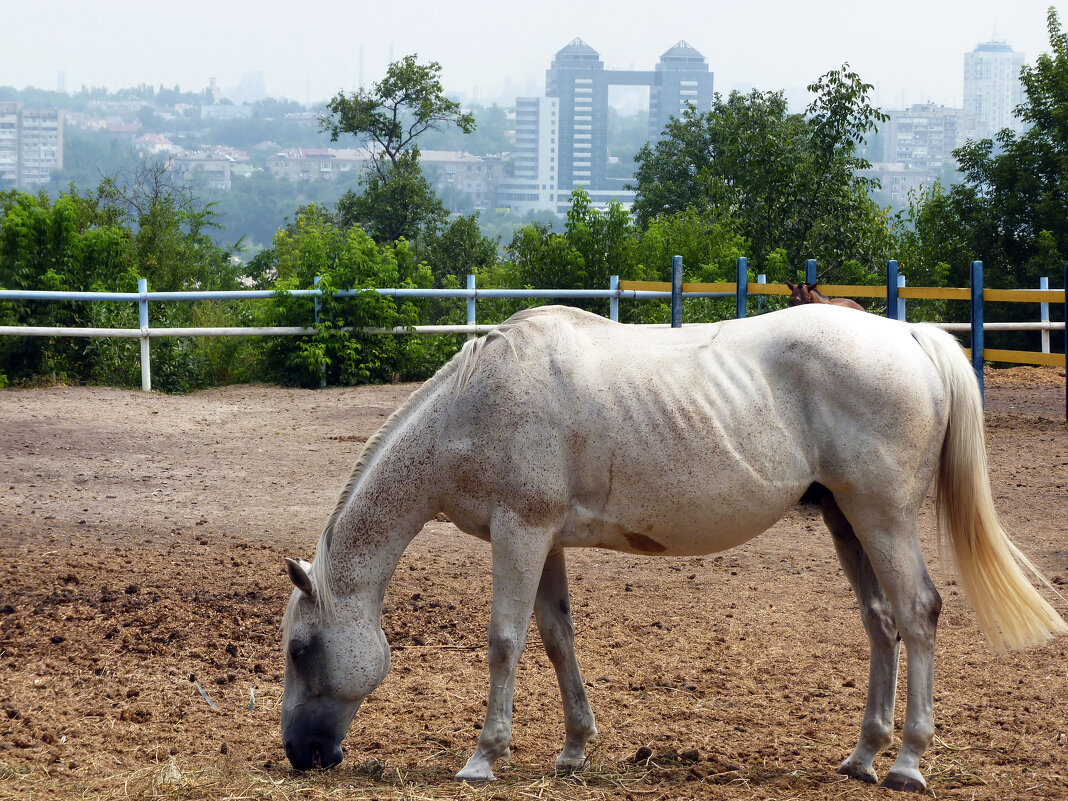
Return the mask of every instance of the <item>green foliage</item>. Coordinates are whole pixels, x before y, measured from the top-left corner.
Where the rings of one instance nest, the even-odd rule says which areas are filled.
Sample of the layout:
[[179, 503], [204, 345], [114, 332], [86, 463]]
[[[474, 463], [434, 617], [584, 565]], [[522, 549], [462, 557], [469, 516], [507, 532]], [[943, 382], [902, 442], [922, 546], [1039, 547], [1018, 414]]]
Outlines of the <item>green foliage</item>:
[[[617, 275], [623, 280], [669, 280], [672, 255], [683, 255], [687, 281], [733, 280], [737, 257], [745, 254], [746, 241], [717, 218], [692, 208], [658, 217], [644, 231], [638, 228], [619, 204], [613, 203], [603, 212], [593, 207], [587, 194], [578, 188], [572, 195], [572, 203], [563, 233], [553, 233], [543, 224], [530, 225], [517, 231], [508, 249], [507, 275], [498, 277], [517, 287], [581, 289], [603, 289], [608, 287], [611, 275]], [[625, 304], [621, 309], [621, 320], [635, 322], [667, 319], [668, 303], [645, 302], [641, 304]], [[688, 309], [696, 319], [720, 319], [726, 315], [726, 307], [695, 300]], [[560, 301], [607, 314], [608, 301]]]
[[461, 276], [483, 272], [488, 267], [496, 263], [500, 244], [499, 239], [490, 239], [483, 234], [476, 214], [469, 216], [460, 216], [451, 221], [444, 229], [429, 232], [421, 241], [418, 252], [420, 260], [430, 265], [435, 287], [444, 287], [452, 280], [458, 282]]
[[[81, 195], [73, 188], [52, 202], [44, 192], [36, 196], [17, 192], [0, 193], [0, 286], [7, 289], [136, 292], [138, 278], [147, 278], [151, 290], [226, 289], [237, 287], [228, 252], [216, 246], [207, 234], [214, 222], [212, 211], [166, 183], [167, 172], [161, 165], [144, 165], [132, 176], [104, 180], [93, 194]], [[117, 339], [0, 337], [0, 371], [13, 381], [49, 374], [64, 380], [83, 380], [128, 386], [138, 384], [137, 341]], [[47, 302], [29, 301], [0, 303], [0, 324], [42, 327], [138, 327], [138, 315], [133, 303]], [[218, 352], [219, 344], [205, 345], [192, 340], [162, 339], [152, 342], [153, 386], [166, 391], [185, 391], [208, 385], [220, 372], [217, 356], [213, 362], [205, 353]], [[186, 303], [155, 303], [151, 305], [151, 326], [188, 326], [205, 313], [201, 305]]]
[[949, 192], [954, 211], [969, 235], [974, 258], [980, 258], [1000, 286], [1007, 288], [1036, 286], [1037, 278], [1068, 258], [1068, 196], [1064, 191], [1068, 176], [1068, 37], [1063, 32], [1055, 8], [1049, 8], [1048, 27], [1051, 53], [1039, 56], [1034, 67], [1024, 67], [1021, 73], [1026, 99], [1015, 114], [1032, 127], [1018, 137], [1007, 128], [998, 134], [996, 144], [990, 139], [970, 142], [955, 152], [965, 182]]
[[[844, 66], [825, 75], [807, 88], [815, 95], [805, 115], [789, 113], [783, 92], [732, 93], [725, 102], [718, 94], [711, 110], [703, 115], [691, 107], [667, 125], [664, 136], [655, 146], [645, 145], [637, 155], [635, 212], [639, 225], [646, 229], [657, 217], [693, 208], [748, 238], [753, 265], [777, 281], [795, 275], [809, 257], [838, 272], [850, 259], [875, 266], [889, 257], [885, 217], [868, 196], [869, 182], [854, 173], [868, 163], [857, 156], [857, 147], [885, 116], [869, 104], [868, 94], [872, 88]], [[779, 263], [769, 259], [780, 248], [787, 253], [788, 269], [780, 274]]]
[[[1021, 73], [1026, 101], [1016, 109], [1016, 115], [1032, 127], [1018, 137], [1008, 128], [992, 140], [971, 141], [955, 152], [964, 182], [917, 197], [901, 220], [905, 224], [901, 239], [911, 278], [914, 273], [926, 280], [944, 280], [951, 285], [966, 286], [970, 261], [983, 260], [985, 285], [1001, 288], [1036, 288], [1040, 276], [1052, 276], [1055, 283], [1068, 256], [1068, 151], [1068, 36], [1063, 32], [1056, 10], [1050, 7], [1047, 22], [1051, 53], [1040, 55], [1033, 67], [1024, 67]], [[1034, 348], [1037, 334], [994, 334], [992, 347]], [[991, 304], [985, 313], [990, 320], [1020, 318], [1016, 304]], [[947, 314], [949, 318], [961, 319], [963, 308]]]
[[358, 226], [370, 234], [375, 241], [387, 243], [401, 239], [414, 240], [425, 232], [433, 232], [445, 223], [448, 213], [420, 169], [415, 153], [407, 153], [400, 156], [395, 164], [366, 172], [362, 193], [346, 192], [339, 200], [337, 205], [339, 218], [345, 227]]
[[[429, 266], [417, 262], [410, 246], [402, 240], [393, 245], [380, 246], [359, 227], [342, 228], [324, 208], [312, 206], [301, 209], [293, 223], [276, 235], [273, 248], [265, 253], [258, 269], [277, 275], [278, 296], [264, 310], [262, 324], [311, 327], [317, 318], [318, 333], [307, 337], [280, 337], [267, 342], [263, 370], [268, 377], [281, 383], [316, 386], [323, 382], [348, 385], [373, 381], [412, 380], [428, 377], [451, 353], [449, 345], [410, 335], [364, 334], [361, 327], [385, 328], [410, 327], [423, 320], [419, 303], [399, 302], [369, 290], [352, 297], [338, 297], [338, 290], [388, 287], [427, 288], [433, 283]], [[286, 295], [286, 290], [314, 288], [316, 276], [323, 294], [316, 314], [315, 302]]]
[[513, 149], [514, 145], [508, 134], [514, 127], [514, 123], [508, 119], [508, 110], [496, 104], [489, 106], [471, 105], [470, 113], [475, 123], [473, 129], [465, 130], [457, 126], [444, 127], [437, 130], [428, 130], [420, 139], [420, 146], [426, 150], [462, 150], [476, 155], [499, 154]]
[[[132, 236], [94, 199], [70, 193], [52, 203], [44, 193], [34, 196], [16, 191], [0, 194], [0, 288], [24, 290], [83, 291], [107, 288], [116, 291], [136, 290], [135, 254]], [[0, 337], [0, 371], [12, 379], [51, 374], [61, 379], [80, 377], [83, 370], [84, 341], [67, 338], [24, 338]], [[0, 303], [1, 324], [47, 327], [91, 326], [86, 304], [25, 301]]]

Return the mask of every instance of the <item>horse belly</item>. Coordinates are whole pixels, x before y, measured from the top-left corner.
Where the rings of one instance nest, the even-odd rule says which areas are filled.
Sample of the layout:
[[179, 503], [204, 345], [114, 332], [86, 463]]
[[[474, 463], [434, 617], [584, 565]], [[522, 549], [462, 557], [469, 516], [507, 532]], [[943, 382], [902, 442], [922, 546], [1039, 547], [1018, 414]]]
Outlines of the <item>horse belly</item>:
[[587, 468], [605, 480], [601, 482], [576, 482], [588, 490], [592, 484], [598, 491], [578, 493], [571, 501], [569, 518], [558, 540], [562, 546], [597, 547], [640, 554], [697, 555], [730, 549], [758, 535], [778, 521], [797, 501], [812, 480], [803, 458], [781, 443], [778, 448], [761, 448], [748, 457], [712, 441], [696, 439], [685, 445], [675, 444], [674, 453], [658, 453], [659, 448], [648, 442], [633, 450], [635, 457], [630, 461], [606, 454], [585, 460]]

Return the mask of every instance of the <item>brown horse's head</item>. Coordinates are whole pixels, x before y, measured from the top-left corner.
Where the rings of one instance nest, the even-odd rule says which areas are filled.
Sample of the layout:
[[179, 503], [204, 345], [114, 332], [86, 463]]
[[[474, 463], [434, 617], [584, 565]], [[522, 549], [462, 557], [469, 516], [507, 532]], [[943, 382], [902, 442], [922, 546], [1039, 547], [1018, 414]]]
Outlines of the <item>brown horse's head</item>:
[[828, 298], [820, 293], [817, 288], [819, 282], [810, 283], [802, 283], [795, 285], [786, 280], [786, 286], [790, 289], [791, 293], [788, 303], [790, 307], [814, 303], [836, 305], [854, 309], [863, 310], [862, 306], [851, 299], [845, 298]]
[[790, 306], [796, 306], [813, 303], [829, 303], [829, 300], [817, 291], [818, 281], [813, 283], [802, 283], [795, 285], [786, 280], [786, 286], [790, 289], [791, 294], [788, 302]]

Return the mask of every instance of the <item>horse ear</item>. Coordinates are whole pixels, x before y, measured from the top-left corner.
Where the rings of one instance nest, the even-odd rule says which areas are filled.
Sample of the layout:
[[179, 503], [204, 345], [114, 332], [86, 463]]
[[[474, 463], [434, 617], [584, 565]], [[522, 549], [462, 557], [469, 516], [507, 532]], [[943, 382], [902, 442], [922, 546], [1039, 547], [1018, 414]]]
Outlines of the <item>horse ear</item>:
[[812, 291], [816, 290], [819, 284], [819, 279], [817, 279], [817, 281], [809, 285], [808, 284], [808, 288], [811, 292]]
[[792, 292], [797, 288], [796, 285], [792, 284], [789, 280], [785, 280], [785, 283], [789, 290]]
[[314, 598], [314, 588], [310, 578], [309, 566], [303, 563], [286, 557], [285, 561], [287, 573], [294, 586], [309, 598]]

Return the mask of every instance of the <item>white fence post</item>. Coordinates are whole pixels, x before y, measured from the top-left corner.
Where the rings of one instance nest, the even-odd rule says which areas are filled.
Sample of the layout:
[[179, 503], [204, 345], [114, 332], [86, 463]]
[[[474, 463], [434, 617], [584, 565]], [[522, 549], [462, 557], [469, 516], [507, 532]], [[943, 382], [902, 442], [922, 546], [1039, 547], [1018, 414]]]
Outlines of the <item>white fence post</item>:
[[142, 391], [151, 391], [151, 383], [149, 321], [147, 291], [147, 279], [140, 278], [138, 282], [138, 291], [140, 298], [138, 302], [139, 308], [140, 348], [141, 372]]
[[613, 321], [618, 322], [619, 318], [619, 297], [618, 293], [619, 285], [619, 275], [612, 275], [610, 278], [610, 290], [616, 293], [610, 297], [610, 313], [609, 318]]

